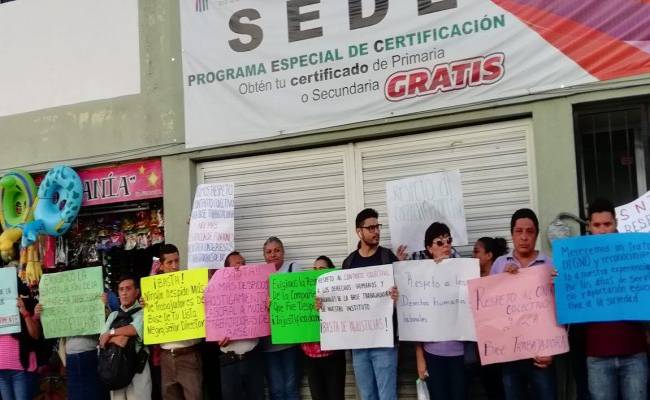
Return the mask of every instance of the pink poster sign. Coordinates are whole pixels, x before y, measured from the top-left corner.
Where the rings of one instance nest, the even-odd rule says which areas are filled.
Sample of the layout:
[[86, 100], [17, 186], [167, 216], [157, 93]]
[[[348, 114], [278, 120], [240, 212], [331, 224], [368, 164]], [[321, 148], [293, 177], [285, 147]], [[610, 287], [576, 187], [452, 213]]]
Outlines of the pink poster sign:
[[262, 337], [271, 335], [268, 305], [269, 297], [269, 276], [276, 271], [274, 264], [244, 265], [236, 270], [234, 267], [224, 268], [216, 271], [205, 291], [204, 300], [206, 312], [206, 340], [211, 341], [219, 341], [226, 337], [232, 340]]
[[[83, 197], [82, 206], [89, 206], [129, 201], [135, 201], [163, 197], [163, 180], [161, 159], [151, 159], [141, 161], [76, 170], [82, 181], [83, 191]], [[42, 181], [44, 174], [34, 178], [37, 185]]]
[[535, 267], [522, 269], [516, 274], [503, 273], [487, 277], [469, 280], [469, 293], [476, 330], [480, 357], [482, 365], [528, 359], [537, 356], [549, 356], [569, 352], [568, 336], [565, 328], [559, 325], [556, 320], [554, 290], [551, 275], [551, 268], [547, 266], [535, 266]]

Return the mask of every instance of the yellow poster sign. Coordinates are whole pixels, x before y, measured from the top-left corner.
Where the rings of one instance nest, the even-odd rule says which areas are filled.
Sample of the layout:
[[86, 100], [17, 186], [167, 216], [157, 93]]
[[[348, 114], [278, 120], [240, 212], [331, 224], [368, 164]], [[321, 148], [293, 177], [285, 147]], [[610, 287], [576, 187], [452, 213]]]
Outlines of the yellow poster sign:
[[144, 312], [144, 341], [146, 345], [200, 338], [204, 338], [206, 334], [205, 325], [205, 311], [203, 301], [203, 294], [208, 282], [208, 269], [194, 269], [142, 278], [141, 283], [141, 289], [145, 303]]

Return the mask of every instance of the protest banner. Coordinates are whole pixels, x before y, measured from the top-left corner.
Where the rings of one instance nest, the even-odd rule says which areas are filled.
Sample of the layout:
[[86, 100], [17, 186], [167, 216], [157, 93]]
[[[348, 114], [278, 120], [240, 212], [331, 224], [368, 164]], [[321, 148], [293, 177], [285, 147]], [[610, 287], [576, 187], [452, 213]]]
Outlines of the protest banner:
[[637, 199], [629, 203], [615, 208], [618, 232], [624, 233], [633, 232], [650, 232], [650, 192], [648, 192]]
[[399, 245], [406, 245], [409, 251], [425, 250], [423, 240], [427, 228], [434, 222], [438, 221], [448, 225], [455, 244], [464, 245], [468, 244], [468, 240], [464, 208], [460, 170], [452, 170], [408, 178], [386, 183], [386, 201], [392, 247], [396, 252]]
[[271, 304], [270, 309], [272, 344], [284, 344], [318, 342], [320, 338], [320, 325], [319, 312], [315, 309], [316, 287], [317, 278], [325, 273], [331, 272], [333, 269], [324, 269], [284, 274], [274, 274], [270, 276], [270, 292]]
[[222, 267], [226, 257], [234, 248], [234, 183], [198, 184], [195, 194], [190, 222], [188, 241], [188, 268], [208, 268], [213, 269]]
[[246, 265], [238, 268], [232, 267], [221, 269], [215, 272], [205, 292], [205, 306], [208, 341], [218, 341], [227, 337], [232, 340], [262, 337], [271, 335], [268, 309], [269, 293], [269, 276], [276, 271], [274, 264], [261, 264], [259, 265]]
[[208, 282], [208, 269], [194, 269], [145, 277], [141, 279], [142, 294], [145, 302], [144, 313], [144, 344], [154, 344], [201, 338], [206, 337], [205, 312], [203, 304], [203, 294]]
[[334, 271], [320, 276], [317, 281], [317, 294], [323, 303], [320, 313], [320, 342], [322, 350], [356, 349], [390, 347], [394, 345], [392, 316], [393, 312], [393, 301], [390, 296], [390, 290], [394, 285], [393, 268], [391, 264], [385, 265]]
[[520, 269], [516, 275], [503, 273], [469, 281], [470, 300], [477, 334], [479, 353], [482, 365], [527, 359], [539, 356], [550, 356], [569, 352], [568, 336], [566, 330], [558, 324], [555, 315], [555, 306], [551, 273], [551, 268], [546, 265]]
[[650, 310], [647, 306], [650, 301], [650, 233], [614, 233], [570, 238], [553, 241], [553, 259], [559, 274], [555, 279], [555, 286], [558, 320], [562, 323], [570, 323], [629, 320], [635, 321], [650, 320]]
[[454, 340], [469, 341], [476, 341], [475, 327], [469, 302], [467, 281], [481, 276], [478, 260], [471, 258], [453, 258], [437, 263], [432, 260], [406, 261], [393, 263], [395, 282], [399, 292], [399, 299], [397, 303], [397, 310], [399, 337], [401, 341], [416, 341], [421, 342]]
[[17, 271], [15, 267], [5, 267], [0, 269], [0, 335], [7, 334], [17, 333], [21, 331], [20, 317], [17, 305], [18, 292], [17, 289]]
[[53, 338], [75, 336], [91, 335], [100, 333], [105, 323], [105, 306], [102, 301], [103, 287], [103, 280], [102, 267], [91, 267], [43, 275], [39, 284], [40, 303], [42, 307], [41, 321], [45, 339]]

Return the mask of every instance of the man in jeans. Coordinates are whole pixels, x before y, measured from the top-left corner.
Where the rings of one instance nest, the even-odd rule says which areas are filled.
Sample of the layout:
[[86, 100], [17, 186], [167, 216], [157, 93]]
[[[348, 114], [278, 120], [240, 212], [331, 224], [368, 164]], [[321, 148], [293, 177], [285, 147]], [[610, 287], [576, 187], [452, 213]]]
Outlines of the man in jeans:
[[[646, 350], [646, 338], [642, 323], [621, 321], [619, 322], [589, 323], [584, 325], [589, 392], [592, 400], [606, 400], [617, 399], [620, 392], [621, 400], [646, 400], [648, 368]], [[588, 206], [588, 228], [591, 234], [596, 235], [617, 232], [614, 206], [606, 199], [597, 199]]]
[[[398, 352], [396, 347], [385, 348], [358, 349], [352, 350], [353, 366], [358, 389], [362, 400], [397, 400], [397, 368]], [[350, 254], [343, 262], [342, 268], [347, 269], [390, 264], [399, 260], [390, 249], [379, 246], [381, 224], [378, 223], [378, 213], [370, 207], [361, 211], [356, 218], [356, 233], [360, 240], [358, 249]], [[391, 296], [395, 302], [397, 296], [397, 288], [391, 288]], [[393, 329], [396, 334], [397, 329]]]

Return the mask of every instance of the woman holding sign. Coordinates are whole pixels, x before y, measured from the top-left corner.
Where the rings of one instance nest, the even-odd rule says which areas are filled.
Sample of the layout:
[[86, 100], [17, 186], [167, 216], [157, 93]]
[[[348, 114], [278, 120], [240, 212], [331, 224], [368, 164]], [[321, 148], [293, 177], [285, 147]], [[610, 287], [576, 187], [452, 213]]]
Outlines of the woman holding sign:
[[[311, 396], [313, 400], [343, 400], [345, 397], [345, 384], [346, 366], [345, 351], [340, 350], [334, 351], [322, 351], [319, 341], [314, 343], [304, 343], [300, 345], [302, 350], [305, 355], [305, 368], [308, 378]], [[329, 257], [325, 256], [320, 256], [314, 261], [314, 270], [335, 268], [333, 263]]]
[[[0, 335], [0, 398], [7, 400], [32, 400], [37, 383], [36, 368], [37, 370], [36, 349], [37, 341], [40, 337], [41, 330], [38, 312], [34, 312], [35, 301], [29, 295], [29, 289], [18, 280], [18, 293], [14, 290], [13, 296], [18, 295], [16, 300], [20, 329], [18, 333]], [[14, 279], [19, 280], [15, 274], [15, 268], [7, 268], [13, 270]], [[14, 318], [11, 315], [8, 319]]]
[[[502, 363], [502, 376], [505, 395], [505, 400], [515, 400], [536, 399], [551, 400], [556, 399], [556, 390], [555, 373], [552, 363], [553, 356], [541, 356], [531, 359]], [[510, 227], [514, 248], [511, 252], [496, 259], [491, 269], [491, 275], [504, 272], [516, 274], [520, 268], [526, 268], [545, 265], [552, 266], [551, 260], [543, 253], [535, 249], [539, 228], [539, 224], [536, 214], [530, 209], [525, 208], [517, 210], [512, 216]]]
[[[418, 375], [421, 380], [425, 379], [431, 400], [465, 400], [467, 396], [466, 386], [467, 382], [464, 358], [464, 341], [445, 341], [438, 342], [417, 343], [415, 347]], [[450, 229], [443, 223], [435, 222], [426, 230], [424, 242], [426, 250], [434, 261], [439, 262], [450, 257], [452, 253], [452, 240]]]

